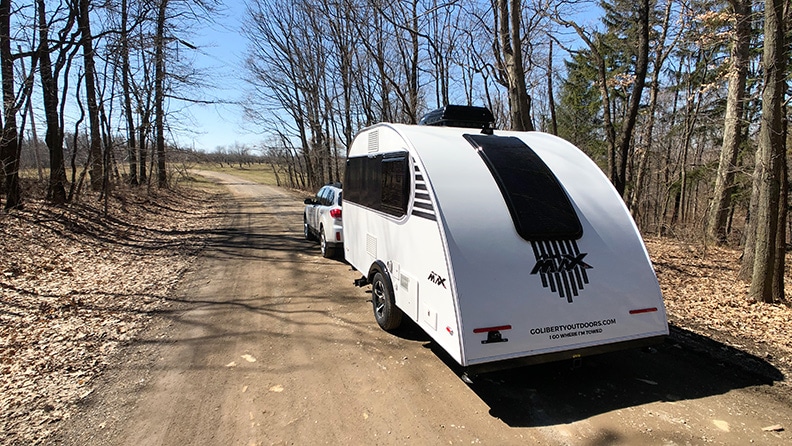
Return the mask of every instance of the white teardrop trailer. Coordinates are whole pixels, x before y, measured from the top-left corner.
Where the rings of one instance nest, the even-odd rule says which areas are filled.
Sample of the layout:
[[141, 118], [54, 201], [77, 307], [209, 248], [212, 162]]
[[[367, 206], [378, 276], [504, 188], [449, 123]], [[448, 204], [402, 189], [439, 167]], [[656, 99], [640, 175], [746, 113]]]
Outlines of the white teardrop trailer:
[[642, 239], [621, 198], [598, 167], [580, 150], [558, 137], [538, 132], [492, 131], [492, 114], [486, 108], [449, 106], [426, 115], [421, 125], [377, 124], [358, 133], [349, 151], [344, 184], [343, 227], [346, 261], [365, 275], [354, 283], [359, 286], [371, 285], [375, 319], [385, 331], [397, 328], [405, 315], [413, 320], [460, 365], [476, 373], [505, 367], [567, 359], [661, 342], [669, 332], [661, 292]]

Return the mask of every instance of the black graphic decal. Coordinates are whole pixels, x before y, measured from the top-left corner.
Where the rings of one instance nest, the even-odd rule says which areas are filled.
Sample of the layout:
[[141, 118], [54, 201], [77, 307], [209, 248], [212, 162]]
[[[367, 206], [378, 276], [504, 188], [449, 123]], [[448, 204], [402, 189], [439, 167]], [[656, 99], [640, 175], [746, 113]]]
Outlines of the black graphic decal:
[[441, 286], [445, 289], [446, 289], [446, 285], [445, 284], [446, 278], [443, 278], [433, 271], [429, 274], [428, 280], [436, 284]]
[[572, 298], [579, 295], [579, 290], [583, 289], [584, 285], [589, 283], [588, 276], [586, 270], [594, 268], [583, 260], [587, 254], [579, 251], [577, 243], [573, 240], [531, 241], [536, 263], [531, 271], [531, 275], [540, 274], [543, 287], [549, 287], [552, 292], [558, 293], [560, 298], [566, 298], [569, 303], [573, 302]]

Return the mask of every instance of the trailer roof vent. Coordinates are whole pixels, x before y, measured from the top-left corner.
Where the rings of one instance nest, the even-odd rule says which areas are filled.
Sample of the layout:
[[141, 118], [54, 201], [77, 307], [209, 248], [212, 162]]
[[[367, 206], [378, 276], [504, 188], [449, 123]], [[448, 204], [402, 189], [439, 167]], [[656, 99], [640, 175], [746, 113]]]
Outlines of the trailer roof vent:
[[443, 126], [469, 128], [491, 130], [495, 119], [491, 111], [485, 107], [453, 105], [445, 105], [447, 106], [432, 111], [423, 116], [419, 122], [419, 125], [436, 126]]

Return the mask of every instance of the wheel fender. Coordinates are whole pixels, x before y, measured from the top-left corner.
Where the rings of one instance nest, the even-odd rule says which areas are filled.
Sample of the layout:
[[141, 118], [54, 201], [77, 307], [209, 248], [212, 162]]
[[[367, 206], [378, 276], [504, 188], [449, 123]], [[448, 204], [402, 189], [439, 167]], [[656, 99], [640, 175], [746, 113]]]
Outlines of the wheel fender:
[[367, 278], [369, 282], [371, 282], [375, 273], [378, 272], [382, 273], [387, 283], [390, 287], [391, 291], [393, 290], [390, 275], [387, 267], [383, 261], [377, 260], [371, 266], [368, 273]]
[[393, 296], [395, 301], [395, 292], [389, 270], [384, 262], [377, 260], [371, 265], [368, 275], [368, 282], [372, 284], [374, 276], [376, 272], [380, 272], [384, 279], [386, 285], [391, 296]]

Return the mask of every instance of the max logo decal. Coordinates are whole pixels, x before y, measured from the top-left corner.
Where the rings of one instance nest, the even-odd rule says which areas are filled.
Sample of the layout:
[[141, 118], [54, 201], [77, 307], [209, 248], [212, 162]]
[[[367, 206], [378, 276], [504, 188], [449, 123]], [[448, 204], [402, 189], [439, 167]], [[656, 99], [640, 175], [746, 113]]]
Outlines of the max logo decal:
[[543, 273], [554, 273], [559, 272], [572, 271], [577, 267], [585, 269], [589, 269], [593, 268], [582, 260], [588, 253], [582, 253], [575, 256], [567, 254], [544, 256], [539, 258], [531, 273], [532, 274]]
[[445, 290], [446, 288], [446, 278], [443, 278], [433, 271], [429, 274], [428, 280], [436, 284], [442, 286]]
[[539, 274], [543, 287], [548, 288], [562, 298], [566, 298], [569, 303], [573, 302], [572, 298], [578, 296], [580, 292], [589, 281], [587, 270], [594, 268], [583, 260], [588, 253], [581, 253], [575, 241], [564, 240], [560, 241], [531, 241], [536, 262], [531, 271], [531, 275]]

